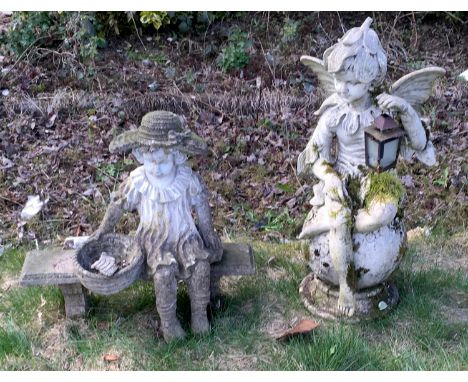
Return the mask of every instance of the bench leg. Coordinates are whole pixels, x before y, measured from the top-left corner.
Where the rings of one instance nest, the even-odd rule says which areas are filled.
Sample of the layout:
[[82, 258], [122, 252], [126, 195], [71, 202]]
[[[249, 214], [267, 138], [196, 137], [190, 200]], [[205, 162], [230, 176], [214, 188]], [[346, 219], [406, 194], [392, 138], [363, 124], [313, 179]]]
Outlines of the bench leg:
[[87, 292], [80, 283], [75, 284], [64, 284], [60, 285], [60, 288], [64, 297], [65, 305], [65, 312], [67, 318], [80, 317], [85, 315], [87, 306]]
[[219, 285], [220, 281], [220, 277], [214, 276], [212, 275], [210, 279], [210, 293], [211, 297], [210, 300], [210, 304], [212, 309], [216, 310], [220, 309], [222, 304], [220, 294], [220, 287]]

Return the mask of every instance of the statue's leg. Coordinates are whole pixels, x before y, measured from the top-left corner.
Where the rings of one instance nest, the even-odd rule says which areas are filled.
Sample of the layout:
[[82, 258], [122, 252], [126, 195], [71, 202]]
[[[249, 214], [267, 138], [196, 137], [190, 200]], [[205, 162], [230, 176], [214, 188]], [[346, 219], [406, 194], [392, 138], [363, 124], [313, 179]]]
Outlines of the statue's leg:
[[187, 282], [191, 305], [191, 322], [192, 332], [196, 334], [202, 334], [210, 331], [210, 326], [207, 315], [207, 307], [210, 301], [210, 265], [208, 261], [204, 260], [199, 260], [194, 267], [191, 275]]
[[311, 238], [325, 232], [329, 231], [330, 227], [330, 222], [329, 209], [324, 206], [317, 209], [317, 212], [314, 214], [310, 212], [305, 221], [301, 232], [298, 237], [298, 239], [302, 239]]
[[333, 265], [338, 275], [339, 281], [339, 295], [337, 307], [338, 312], [343, 315], [350, 316], [354, 315], [355, 309], [355, 298], [354, 296], [355, 286], [350, 284], [353, 277], [348, 277], [350, 272], [354, 272], [350, 265], [353, 259], [353, 254], [351, 232], [351, 213], [350, 209], [335, 201], [330, 201], [328, 204], [330, 216], [329, 247], [330, 255], [332, 259]]
[[161, 329], [163, 333], [164, 339], [168, 342], [172, 340], [185, 337], [185, 333], [181, 326], [176, 314], [177, 292], [177, 282], [174, 270], [170, 267], [164, 267], [164, 266], [157, 269], [154, 276], [154, 282], [156, 298], [156, 306], [161, 322]]
[[386, 202], [376, 201], [372, 201], [369, 207], [364, 209], [359, 209], [356, 214], [355, 223], [354, 227], [356, 232], [363, 233], [370, 232], [387, 225], [391, 223], [396, 216], [398, 207], [395, 203], [390, 201]]

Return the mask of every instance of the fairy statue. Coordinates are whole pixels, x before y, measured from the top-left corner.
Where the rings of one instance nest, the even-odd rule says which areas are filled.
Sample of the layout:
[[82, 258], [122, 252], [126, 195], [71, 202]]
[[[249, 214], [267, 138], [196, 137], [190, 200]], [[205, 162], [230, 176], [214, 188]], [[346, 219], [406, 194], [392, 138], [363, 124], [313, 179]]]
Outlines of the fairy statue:
[[[312, 173], [320, 182], [313, 187], [314, 195], [310, 202], [312, 208], [305, 221], [299, 239], [310, 239], [310, 265], [316, 277], [310, 285], [302, 282], [301, 293], [309, 309], [324, 317], [345, 319], [369, 315], [372, 309], [383, 310], [392, 302], [366, 288], [380, 287], [399, 263], [406, 236], [403, 224], [401, 203], [404, 195], [404, 189], [394, 170], [380, 173], [373, 172], [366, 165], [365, 138], [364, 130], [374, 123], [375, 119], [385, 113], [396, 119], [404, 130], [405, 135], [401, 144], [400, 155], [407, 159], [415, 156], [426, 165], [432, 165], [436, 162], [434, 150], [427, 127], [422, 123], [417, 111], [430, 96], [435, 80], [445, 73], [444, 69], [436, 67], [421, 69], [404, 76], [390, 87], [388, 93], [379, 94], [387, 69], [387, 58], [376, 32], [370, 28], [373, 19], [367, 18], [361, 27], [352, 28], [339, 41], [324, 52], [323, 60], [308, 56], [301, 56], [301, 62], [310, 68], [317, 76], [321, 85], [329, 95], [315, 114], [319, 117], [317, 125], [305, 149], [298, 157], [297, 168], [298, 174]], [[318, 294], [329, 299], [328, 306], [318, 306], [325, 304]], [[371, 300], [376, 301], [378, 307], [369, 305]]]

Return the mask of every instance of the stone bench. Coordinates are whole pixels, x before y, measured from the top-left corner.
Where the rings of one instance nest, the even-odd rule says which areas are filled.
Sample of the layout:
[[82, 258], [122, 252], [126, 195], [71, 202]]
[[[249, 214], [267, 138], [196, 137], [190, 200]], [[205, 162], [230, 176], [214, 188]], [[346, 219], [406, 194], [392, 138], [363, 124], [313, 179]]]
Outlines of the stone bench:
[[[66, 318], [83, 316], [86, 314], [88, 289], [84, 288], [74, 273], [73, 258], [77, 249], [65, 249], [54, 247], [41, 250], [27, 252], [18, 284], [22, 286], [33, 286], [58, 285], [64, 297]], [[217, 298], [219, 294], [219, 280], [225, 276], [242, 276], [255, 274], [255, 264], [251, 247], [247, 244], [229, 243], [223, 243], [224, 250], [222, 260], [211, 265], [211, 286], [212, 304], [219, 305]], [[144, 271], [140, 279], [150, 280]]]

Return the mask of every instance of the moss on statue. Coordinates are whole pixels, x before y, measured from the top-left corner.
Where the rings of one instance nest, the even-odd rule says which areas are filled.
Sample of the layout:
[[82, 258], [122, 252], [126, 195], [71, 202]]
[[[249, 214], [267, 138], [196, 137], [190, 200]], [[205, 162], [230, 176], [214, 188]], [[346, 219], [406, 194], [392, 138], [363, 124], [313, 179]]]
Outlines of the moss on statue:
[[398, 205], [400, 200], [405, 194], [405, 190], [398, 177], [390, 172], [383, 172], [381, 173], [373, 173], [369, 175], [370, 179], [370, 187], [364, 201], [364, 205], [367, 209], [372, 201], [382, 202], [391, 201]]
[[323, 166], [325, 168], [324, 172], [326, 173], [324, 174], [328, 174], [337, 175], [335, 176], [339, 177], [339, 175], [333, 167], [334, 166], [330, 163], [325, 161], [320, 165]]
[[350, 290], [357, 291], [358, 274], [356, 271], [356, 267], [352, 261], [348, 264], [346, 276], [346, 281], [347, 285], [352, 289]]

